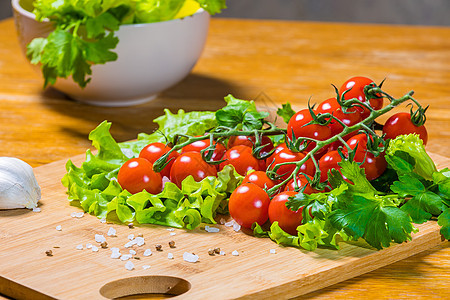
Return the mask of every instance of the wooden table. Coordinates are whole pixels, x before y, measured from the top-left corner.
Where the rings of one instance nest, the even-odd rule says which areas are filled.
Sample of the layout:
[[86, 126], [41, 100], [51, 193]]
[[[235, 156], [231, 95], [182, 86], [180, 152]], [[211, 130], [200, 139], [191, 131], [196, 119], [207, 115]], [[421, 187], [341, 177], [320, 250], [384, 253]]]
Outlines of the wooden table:
[[[20, 51], [12, 18], [0, 22], [0, 135], [1, 155], [19, 157], [35, 167], [82, 153], [91, 146], [86, 136], [95, 126], [105, 119], [113, 122], [112, 134], [119, 141], [134, 139], [139, 132], [151, 132], [155, 127], [151, 120], [160, 115], [166, 107], [174, 111], [180, 108], [187, 110], [215, 110], [224, 105], [223, 97], [230, 93], [239, 98], [278, 103], [289, 101], [298, 108], [305, 106], [308, 100], [318, 102], [335, 95], [331, 83], [339, 86], [348, 78], [355, 75], [367, 76], [378, 82], [386, 78], [384, 89], [397, 98], [414, 89], [415, 96], [424, 105], [430, 104], [427, 116], [429, 139], [428, 151], [450, 157], [450, 28], [293, 22], [232, 20], [233, 19], [212, 19], [209, 39], [202, 57], [190, 75], [178, 85], [163, 93], [154, 101], [140, 106], [123, 108], [100, 108], [74, 102], [52, 89], [42, 90], [42, 78], [31, 69]], [[372, 272], [301, 297], [319, 299], [334, 298], [338, 299], [383, 298], [447, 298], [450, 284], [450, 242], [433, 249]]]

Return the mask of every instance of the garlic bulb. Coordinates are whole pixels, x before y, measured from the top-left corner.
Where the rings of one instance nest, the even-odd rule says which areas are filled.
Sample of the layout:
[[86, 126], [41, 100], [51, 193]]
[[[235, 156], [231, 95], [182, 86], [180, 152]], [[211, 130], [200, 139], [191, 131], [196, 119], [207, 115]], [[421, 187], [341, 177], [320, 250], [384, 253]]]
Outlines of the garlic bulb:
[[37, 207], [37, 204], [41, 197], [41, 190], [34, 175], [32, 167], [23, 161], [19, 159], [11, 157], [0, 157], [0, 209], [29, 208], [29, 209]]

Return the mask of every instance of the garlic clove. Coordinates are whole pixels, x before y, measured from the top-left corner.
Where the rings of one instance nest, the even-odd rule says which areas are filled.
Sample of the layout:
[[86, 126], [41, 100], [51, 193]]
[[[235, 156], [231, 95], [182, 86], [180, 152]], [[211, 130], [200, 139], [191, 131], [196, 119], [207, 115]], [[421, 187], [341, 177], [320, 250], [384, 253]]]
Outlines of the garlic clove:
[[34, 175], [32, 167], [23, 161], [19, 159], [11, 157], [0, 157], [0, 209], [28, 208], [31, 209], [37, 207], [37, 204], [41, 197], [41, 190]]

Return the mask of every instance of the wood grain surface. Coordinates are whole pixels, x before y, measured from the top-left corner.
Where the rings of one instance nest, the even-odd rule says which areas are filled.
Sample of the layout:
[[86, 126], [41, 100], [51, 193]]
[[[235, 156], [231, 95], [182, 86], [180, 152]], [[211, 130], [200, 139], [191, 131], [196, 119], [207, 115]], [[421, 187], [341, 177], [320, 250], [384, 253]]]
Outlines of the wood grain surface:
[[[424, 105], [430, 105], [427, 116], [429, 139], [427, 150], [450, 158], [450, 28], [403, 26], [363, 25], [269, 21], [254, 21], [213, 19], [207, 44], [202, 57], [190, 75], [178, 85], [163, 93], [154, 101], [140, 106], [124, 108], [104, 108], [88, 106], [70, 100], [53, 89], [42, 90], [42, 79], [29, 65], [20, 51], [12, 18], [0, 23], [0, 142], [2, 155], [21, 158], [35, 167], [82, 153], [90, 146], [87, 135], [97, 125], [105, 119], [113, 122], [112, 133], [118, 141], [134, 139], [139, 132], [151, 132], [155, 127], [151, 120], [162, 114], [164, 108], [192, 110], [214, 110], [224, 105], [223, 97], [229, 93], [244, 99], [255, 99], [259, 102], [280, 104], [289, 101], [298, 108], [304, 107], [309, 99], [314, 103], [335, 95], [331, 84], [340, 85], [348, 78], [355, 75], [367, 76], [378, 82], [386, 78], [384, 89], [396, 98], [414, 89], [416, 98]], [[393, 298], [445, 298], [450, 283], [449, 242], [377, 270], [304, 296], [304, 298], [323, 299], [327, 298], [346, 299], [360, 299], [364, 294], [376, 299]]]

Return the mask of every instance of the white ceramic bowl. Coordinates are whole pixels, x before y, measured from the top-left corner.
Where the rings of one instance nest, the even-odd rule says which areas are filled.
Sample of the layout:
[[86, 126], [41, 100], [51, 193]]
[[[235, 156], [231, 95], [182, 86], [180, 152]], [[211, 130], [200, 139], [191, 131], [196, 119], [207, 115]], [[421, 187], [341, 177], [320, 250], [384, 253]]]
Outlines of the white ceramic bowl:
[[[83, 90], [70, 78], [66, 79], [59, 78], [53, 87], [65, 93], [70, 97], [81, 102], [99, 106], [128, 106], [144, 103], [153, 99], [161, 92], [176, 84], [189, 74], [199, 58], [206, 42], [210, 17], [208, 13], [201, 9], [191, 17], [162, 22], [145, 24], [122, 25], [115, 35], [120, 39], [115, 51], [118, 55], [118, 60], [101, 65], [92, 65], [92, 71], [91, 80]], [[34, 15], [30, 12], [33, 0], [12, 0], [14, 15], [20, 43], [23, 51], [26, 52], [26, 46], [33, 38], [46, 36], [52, 29], [52, 25], [48, 22], [37, 22]]]

